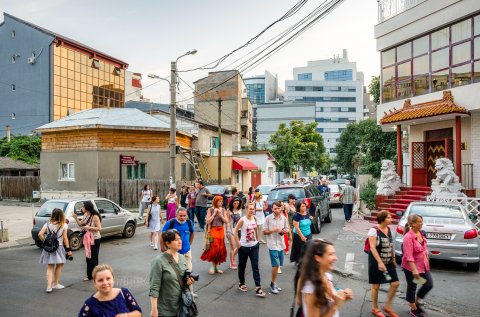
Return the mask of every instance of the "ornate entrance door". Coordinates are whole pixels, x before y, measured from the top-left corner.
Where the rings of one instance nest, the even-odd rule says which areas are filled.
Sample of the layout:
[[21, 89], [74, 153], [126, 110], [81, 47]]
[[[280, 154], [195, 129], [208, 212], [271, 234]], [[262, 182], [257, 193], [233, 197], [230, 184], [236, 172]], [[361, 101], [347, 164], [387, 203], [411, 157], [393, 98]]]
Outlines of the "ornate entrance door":
[[412, 142], [412, 157], [411, 155], [412, 163], [411, 162], [412, 170], [412, 186], [427, 186], [427, 173], [426, 146], [427, 148], [426, 142]]
[[432, 179], [436, 178], [435, 162], [438, 158], [442, 158], [446, 157], [445, 140], [441, 140], [437, 141], [431, 141], [427, 142], [427, 183], [430, 187]]

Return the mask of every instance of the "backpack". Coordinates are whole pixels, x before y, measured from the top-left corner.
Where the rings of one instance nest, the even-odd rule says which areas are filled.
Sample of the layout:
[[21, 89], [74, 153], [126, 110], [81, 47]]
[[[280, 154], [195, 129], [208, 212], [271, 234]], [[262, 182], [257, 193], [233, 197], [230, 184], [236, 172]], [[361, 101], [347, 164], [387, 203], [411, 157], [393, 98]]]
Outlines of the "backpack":
[[42, 249], [49, 253], [52, 253], [56, 252], [59, 246], [59, 243], [57, 234], [58, 230], [56, 231], [50, 231], [50, 230], [47, 223], [47, 230], [48, 232], [42, 244]]
[[[370, 247], [369, 238], [367, 235], [367, 237], [364, 244], [364, 252], [368, 254], [369, 253], [371, 248]], [[379, 230], [378, 226], [374, 226], [373, 228], [375, 228], [377, 232], [377, 246], [378, 244], [378, 237], [380, 229]], [[391, 232], [389, 227], [387, 227], [388, 229], [388, 236], [390, 240], [391, 238]]]
[[[187, 219], [187, 223], [189, 228], [189, 230], [191, 233], [194, 232], [194, 228], [191, 220]], [[175, 218], [174, 218], [170, 220], [169, 221], [169, 228], [170, 230], [174, 228], [174, 222]]]

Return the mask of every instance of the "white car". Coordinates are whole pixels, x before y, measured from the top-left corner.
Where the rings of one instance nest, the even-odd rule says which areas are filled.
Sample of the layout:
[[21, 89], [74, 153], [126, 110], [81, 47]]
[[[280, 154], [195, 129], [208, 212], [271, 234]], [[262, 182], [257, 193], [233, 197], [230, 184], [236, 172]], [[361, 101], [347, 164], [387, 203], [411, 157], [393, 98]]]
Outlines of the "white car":
[[270, 192], [273, 188], [277, 187], [277, 184], [272, 184], [274, 185], [258, 185], [255, 190], [255, 191], [259, 191], [262, 195], [262, 199], [264, 203], [265, 202], [267, 201], [267, 198]]

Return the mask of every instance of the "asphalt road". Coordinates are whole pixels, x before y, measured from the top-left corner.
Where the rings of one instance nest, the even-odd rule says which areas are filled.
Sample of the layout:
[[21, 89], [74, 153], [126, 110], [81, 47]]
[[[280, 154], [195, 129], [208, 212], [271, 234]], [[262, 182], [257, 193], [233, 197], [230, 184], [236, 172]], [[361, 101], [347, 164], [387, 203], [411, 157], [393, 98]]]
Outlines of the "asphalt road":
[[[63, 290], [54, 291], [50, 294], [45, 293], [45, 267], [39, 264], [40, 249], [34, 246], [0, 249], [0, 317], [19, 316], [76, 316], [85, 299], [93, 293], [92, 283], [81, 281], [85, 274], [85, 263], [83, 249], [74, 253], [75, 261], [66, 263], [60, 282], [67, 287]], [[199, 260], [202, 246], [202, 234], [198, 233], [193, 245], [194, 271], [200, 274], [200, 280], [195, 286], [195, 291], [200, 295], [197, 302], [202, 316], [288, 316], [293, 296], [292, 278], [295, 268], [286, 263], [277, 283], [284, 289], [279, 295], [267, 294], [266, 298], [256, 298], [253, 291], [254, 285], [250, 267], [247, 267], [246, 280], [249, 292], [244, 294], [237, 289], [238, 281], [237, 272], [227, 269], [227, 264], [222, 264], [225, 274], [212, 276], [208, 274], [209, 264]], [[367, 279], [366, 256], [363, 252], [364, 235], [344, 230], [343, 212], [339, 209], [333, 211], [334, 220], [330, 225], [325, 223], [319, 236], [335, 243], [338, 259], [336, 265], [335, 280], [336, 286], [353, 288], [354, 299], [342, 307], [340, 316], [371, 316], [370, 295]], [[100, 251], [100, 261], [113, 265], [116, 275], [116, 286], [126, 287], [134, 294], [144, 311], [144, 316], [149, 316], [148, 279], [150, 263], [158, 253], [148, 246], [148, 233], [143, 227], [139, 227], [133, 239], [124, 239], [115, 237], [103, 239]], [[433, 262], [432, 269], [434, 288], [427, 298], [429, 312], [428, 316], [480, 316], [480, 303], [477, 299], [476, 290], [480, 282], [479, 273], [467, 272], [463, 266], [444, 262]], [[267, 292], [270, 279], [270, 265], [267, 248], [262, 245], [260, 264], [263, 288]], [[404, 298], [405, 285], [403, 273], [399, 271], [402, 283], [394, 306], [399, 316], [408, 316], [408, 308]], [[386, 292], [381, 292], [379, 301], [384, 301]]]

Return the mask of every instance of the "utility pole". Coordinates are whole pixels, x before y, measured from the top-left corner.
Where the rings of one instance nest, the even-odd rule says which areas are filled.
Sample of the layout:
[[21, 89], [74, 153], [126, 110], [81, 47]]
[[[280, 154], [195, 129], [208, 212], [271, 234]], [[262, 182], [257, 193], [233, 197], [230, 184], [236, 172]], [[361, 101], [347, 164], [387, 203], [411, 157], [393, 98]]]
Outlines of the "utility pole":
[[171, 100], [170, 111], [170, 175], [169, 177], [170, 187], [175, 187], [175, 173], [176, 167], [175, 169], [176, 159], [176, 98], [177, 66], [177, 62], [172, 60], [171, 65], [171, 74], [170, 89], [171, 97], [170, 95]]
[[221, 162], [222, 158], [221, 139], [222, 132], [221, 127], [221, 111], [222, 101], [220, 97], [217, 101], [218, 103], [218, 143], [219, 141], [218, 148], [218, 184], [221, 184], [222, 177], [221, 174]]

